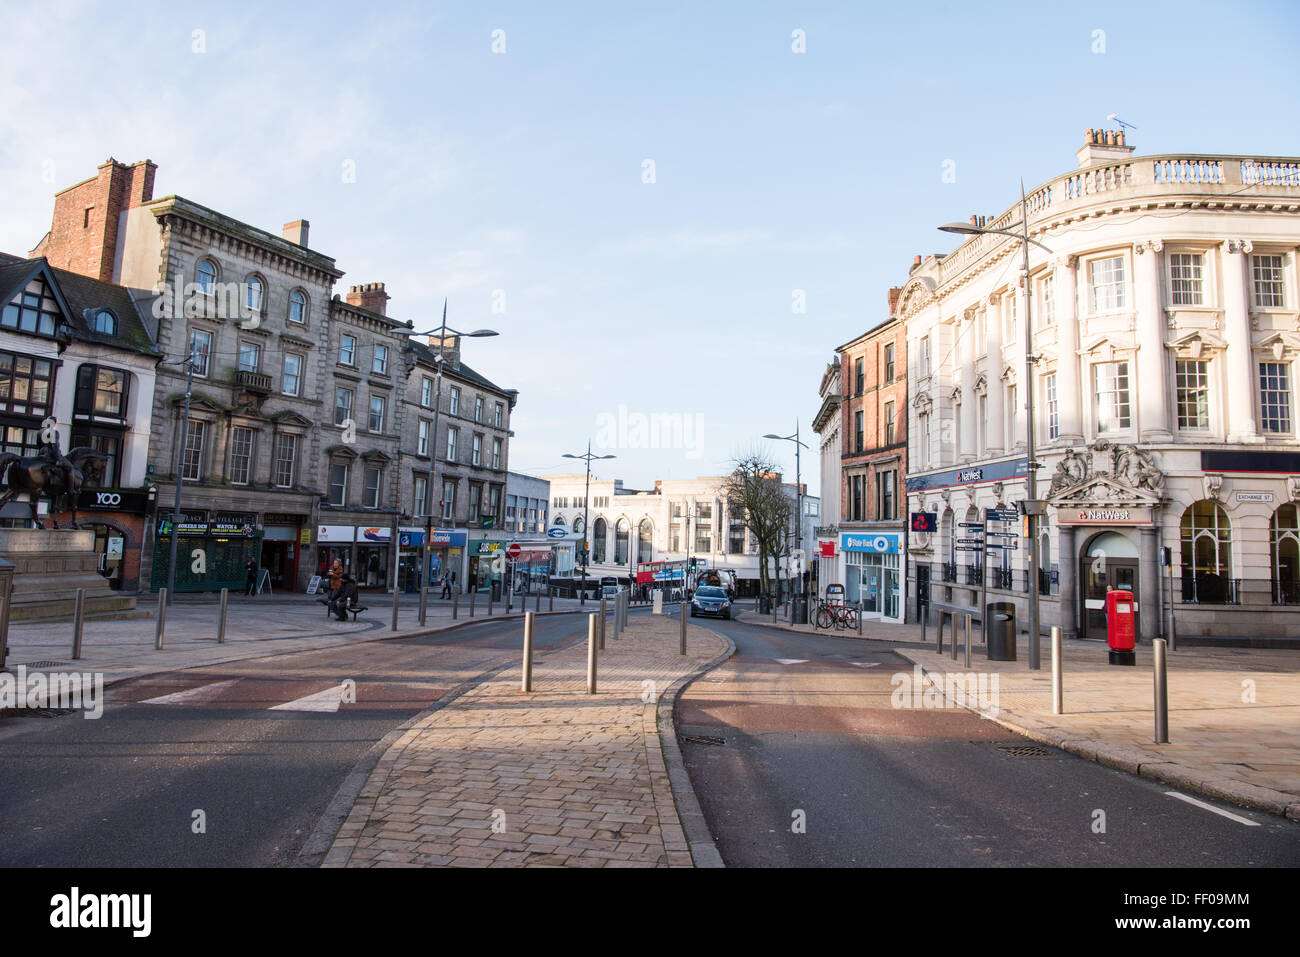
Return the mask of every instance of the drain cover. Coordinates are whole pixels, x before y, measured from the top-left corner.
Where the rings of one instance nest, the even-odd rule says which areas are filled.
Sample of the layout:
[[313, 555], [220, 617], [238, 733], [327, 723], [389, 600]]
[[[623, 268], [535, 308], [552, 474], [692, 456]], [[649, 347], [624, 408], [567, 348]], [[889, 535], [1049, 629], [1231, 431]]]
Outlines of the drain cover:
[[1049, 756], [1049, 752], [1043, 748], [1036, 746], [999, 746], [999, 750], [1011, 756], [1026, 757]]
[[684, 735], [681, 740], [686, 743], [705, 745], [721, 746], [726, 744], [725, 739], [711, 736], [704, 736]]
[[61, 667], [70, 665], [70, 662], [50, 660], [41, 660], [43, 661], [28, 662], [25, 666], [29, 668], [42, 668]]

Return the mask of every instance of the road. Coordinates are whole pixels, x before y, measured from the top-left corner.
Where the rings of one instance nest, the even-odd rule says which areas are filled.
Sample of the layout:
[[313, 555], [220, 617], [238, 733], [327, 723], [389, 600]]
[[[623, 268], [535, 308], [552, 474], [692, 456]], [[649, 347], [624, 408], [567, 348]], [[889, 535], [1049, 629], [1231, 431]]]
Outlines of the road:
[[[47, 718], [27, 715], [0, 720], [0, 866], [46, 867], [213, 866], [273, 866], [290, 864], [348, 772], [376, 741], [459, 685], [518, 657], [522, 641], [520, 621], [476, 624], [432, 636], [365, 643], [161, 674], [112, 686], [102, 718], [87, 721], [79, 713]], [[578, 615], [538, 616], [534, 644], [539, 653], [585, 634], [585, 620]], [[206, 832], [196, 834], [196, 811], [201, 813]]]
[[871, 866], [1240, 867], [1300, 865], [1300, 827], [1282, 818], [1204, 799], [1204, 803], [1258, 826], [1250, 826], [1167, 794], [1173, 788], [1030, 742], [967, 710], [893, 708], [891, 675], [912, 672], [912, 665], [884, 643], [846, 637], [806, 636], [754, 623], [700, 621], [735, 640], [738, 654], [688, 688], [677, 705], [678, 735], [690, 775], [721, 856], [728, 866]]

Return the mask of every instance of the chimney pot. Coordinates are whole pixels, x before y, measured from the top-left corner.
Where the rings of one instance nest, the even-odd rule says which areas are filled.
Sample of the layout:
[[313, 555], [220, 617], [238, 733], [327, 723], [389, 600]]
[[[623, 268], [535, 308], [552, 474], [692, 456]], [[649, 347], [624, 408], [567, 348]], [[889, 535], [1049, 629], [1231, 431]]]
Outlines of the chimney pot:
[[920, 254], [917, 254], [914, 258], [914, 266], [917, 266], [921, 264], [922, 258]]

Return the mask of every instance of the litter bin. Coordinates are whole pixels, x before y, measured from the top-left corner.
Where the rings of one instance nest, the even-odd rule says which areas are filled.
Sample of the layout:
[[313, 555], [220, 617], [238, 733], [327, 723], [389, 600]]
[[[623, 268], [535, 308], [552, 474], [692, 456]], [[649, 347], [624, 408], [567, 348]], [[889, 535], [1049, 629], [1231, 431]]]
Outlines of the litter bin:
[[758, 613], [766, 615], [771, 613], [771, 601], [770, 596], [766, 593], [761, 593], [758, 597]]
[[1016, 632], [1016, 611], [1015, 604], [1011, 602], [995, 602], [986, 604], [985, 627], [986, 631], [987, 659], [994, 661], [1017, 661]]
[[804, 600], [803, 596], [796, 594], [791, 598], [792, 608], [792, 620], [794, 624], [807, 624], [808, 619], [807, 608], [807, 604]]

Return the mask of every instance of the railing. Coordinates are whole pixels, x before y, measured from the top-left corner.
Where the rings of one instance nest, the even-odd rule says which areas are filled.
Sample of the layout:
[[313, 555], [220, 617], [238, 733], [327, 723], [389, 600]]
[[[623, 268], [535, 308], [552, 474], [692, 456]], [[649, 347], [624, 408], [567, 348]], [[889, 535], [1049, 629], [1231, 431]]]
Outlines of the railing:
[[270, 393], [272, 385], [271, 375], [246, 371], [235, 371], [234, 381], [236, 385], [254, 392]]
[[943, 563], [941, 567], [941, 580], [946, 583], [955, 583], [957, 580], [957, 565], [954, 563]]
[[1274, 579], [1271, 583], [1271, 599], [1273, 605], [1300, 605], [1300, 581], [1290, 580], [1280, 580]]
[[982, 582], [982, 566], [974, 565], [965, 565], [965, 584], [970, 585], [980, 585]]
[[1010, 569], [1005, 569], [998, 567], [991, 569], [988, 587], [996, 589], [1009, 590], [1013, 589], [1013, 571]]
[[1183, 574], [1181, 581], [1181, 602], [1191, 604], [1235, 605], [1240, 603], [1240, 589], [1241, 579], [1233, 579], [1211, 574]]
[[[1126, 189], [1135, 195], [1181, 193], [1197, 187], [1210, 195], [1254, 196], [1278, 188], [1300, 188], [1300, 161], [1292, 157], [1268, 157], [1168, 155], [1136, 158], [1126, 162], [1071, 171], [1029, 191], [1025, 196], [1032, 227], [1035, 220], [1058, 215], [1074, 207], [1091, 203], [1097, 197]], [[939, 263], [939, 283], [947, 283], [989, 255], [1015, 244], [1014, 238], [986, 233], [970, 237]], [[987, 228], [1003, 228], [1020, 219], [1020, 206], [1018, 202], [987, 224]]]
[[1040, 595], [1048, 595], [1052, 594], [1052, 588], [1051, 575], [1049, 570], [1041, 567], [1038, 570], [1039, 590]]

